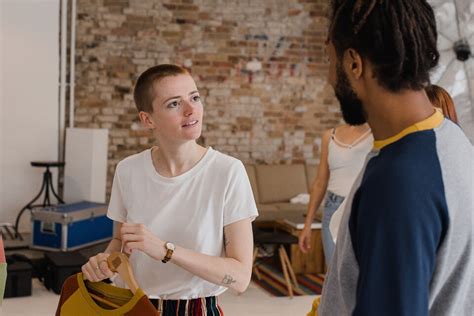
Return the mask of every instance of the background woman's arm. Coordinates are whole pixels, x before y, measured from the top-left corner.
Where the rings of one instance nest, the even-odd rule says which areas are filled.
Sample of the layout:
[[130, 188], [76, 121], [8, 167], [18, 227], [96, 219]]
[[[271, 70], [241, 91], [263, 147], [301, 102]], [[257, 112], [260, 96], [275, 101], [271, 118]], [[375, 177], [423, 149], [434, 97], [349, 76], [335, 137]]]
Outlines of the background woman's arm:
[[311, 225], [314, 219], [315, 214], [321, 203], [326, 193], [328, 183], [330, 174], [328, 162], [328, 148], [332, 130], [327, 130], [323, 135], [321, 145], [321, 150], [320, 161], [316, 177], [312, 185], [310, 193], [310, 200], [308, 207], [304, 228], [299, 237], [299, 245], [301, 250], [306, 253], [310, 250]]

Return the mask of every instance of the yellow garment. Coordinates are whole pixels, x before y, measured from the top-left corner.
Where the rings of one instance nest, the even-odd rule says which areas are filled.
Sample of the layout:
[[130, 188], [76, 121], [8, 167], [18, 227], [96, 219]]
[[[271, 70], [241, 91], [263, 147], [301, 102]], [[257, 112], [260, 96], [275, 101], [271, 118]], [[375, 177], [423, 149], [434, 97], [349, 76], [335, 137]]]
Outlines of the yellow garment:
[[317, 313], [318, 307], [320, 303], [321, 296], [317, 296], [313, 301], [312, 307], [311, 311], [306, 315], [309, 316], [318, 316], [318, 311]]
[[[84, 280], [81, 272], [76, 275], [72, 276], [66, 280], [63, 287], [59, 304], [56, 314], [58, 316], [88, 315], [111, 316], [126, 315], [134, 316], [157, 315], [156, 309], [147, 298], [142, 290], [138, 289], [136, 293], [132, 294], [131, 290], [119, 288], [103, 282], [92, 283]], [[90, 296], [89, 291], [99, 294], [99, 296], [105, 296], [107, 300], [121, 306], [114, 309], [109, 307], [107, 308], [101, 306]]]
[[406, 128], [399, 133], [393, 136], [383, 140], [374, 141], [374, 149], [380, 149], [388, 145], [397, 141], [403, 137], [414, 132], [432, 129], [437, 127], [443, 122], [444, 118], [443, 114], [439, 110], [435, 110], [435, 113], [426, 119], [410, 126]]

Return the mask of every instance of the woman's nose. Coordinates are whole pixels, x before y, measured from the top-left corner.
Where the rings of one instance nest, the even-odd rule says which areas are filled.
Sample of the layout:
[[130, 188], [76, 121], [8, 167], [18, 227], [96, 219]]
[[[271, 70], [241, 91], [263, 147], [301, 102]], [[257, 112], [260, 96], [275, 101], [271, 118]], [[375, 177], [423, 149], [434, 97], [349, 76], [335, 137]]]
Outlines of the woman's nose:
[[184, 105], [183, 108], [183, 112], [185, 116], [189, 116], [193, 114], [194, 111], [194, 107], [192, 103], [188, 101], [183, 101]]

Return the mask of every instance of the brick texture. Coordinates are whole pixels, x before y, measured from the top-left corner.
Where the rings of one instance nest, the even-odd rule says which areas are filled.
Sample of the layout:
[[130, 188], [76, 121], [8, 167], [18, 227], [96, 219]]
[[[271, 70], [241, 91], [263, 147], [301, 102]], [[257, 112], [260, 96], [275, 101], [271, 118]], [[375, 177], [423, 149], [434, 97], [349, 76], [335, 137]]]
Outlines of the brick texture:
[[116, 163], [125, 157], [153, 145], [153, 140], [147, 132], [141, 128], [133, 101], [133, 86], [138, 75], [148, 67], [162, 63], [174, 63], [182, 65], [191, 71], [203, 98], [205, 109], [202, 143], [247, 162], [262, 163], [296, 163], [303, 162], [314, 164], [318, 162], [320, 139], [323, 131], [340, 123], [341, 117], [332, 89], [326, 82], [328, 66], [324, 51], [327, 26], [327, 14], [328, 0], [177, 0], [170, 1], [144, 0], [77, 0], [76, 98], [75, 127], [108, 128], [110, 133], [108, 183], [109, 191]]

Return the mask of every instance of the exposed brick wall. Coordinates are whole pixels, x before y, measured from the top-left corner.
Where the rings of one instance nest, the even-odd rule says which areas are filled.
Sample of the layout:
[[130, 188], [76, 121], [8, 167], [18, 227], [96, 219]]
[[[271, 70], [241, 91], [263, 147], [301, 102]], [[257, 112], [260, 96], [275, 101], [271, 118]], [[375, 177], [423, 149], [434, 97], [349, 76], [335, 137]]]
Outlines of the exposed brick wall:
[[110, 185], [116, 163], [125, 157], [152, 145], [152, 139], [140, 127], [132, 96], [132, 89], [137, 75], [150, 66], [162, 63], [176, 63], [190, 68], [203, 98], [205, 112], [202, 143], [248, 162], [265, 163], [318, 162], [320, 137], [324, 130], [340, 123], [339, 110], [331, 88], [326, 82], [328, 64], [324, 53], [327, 24], [326, 13], [328, 0], [184, 0], [177, 1], [137, 0], [77, 0], [76, 102], [75, 125], [79, 127], [98, 127], [110, 129], [108, 181]]

